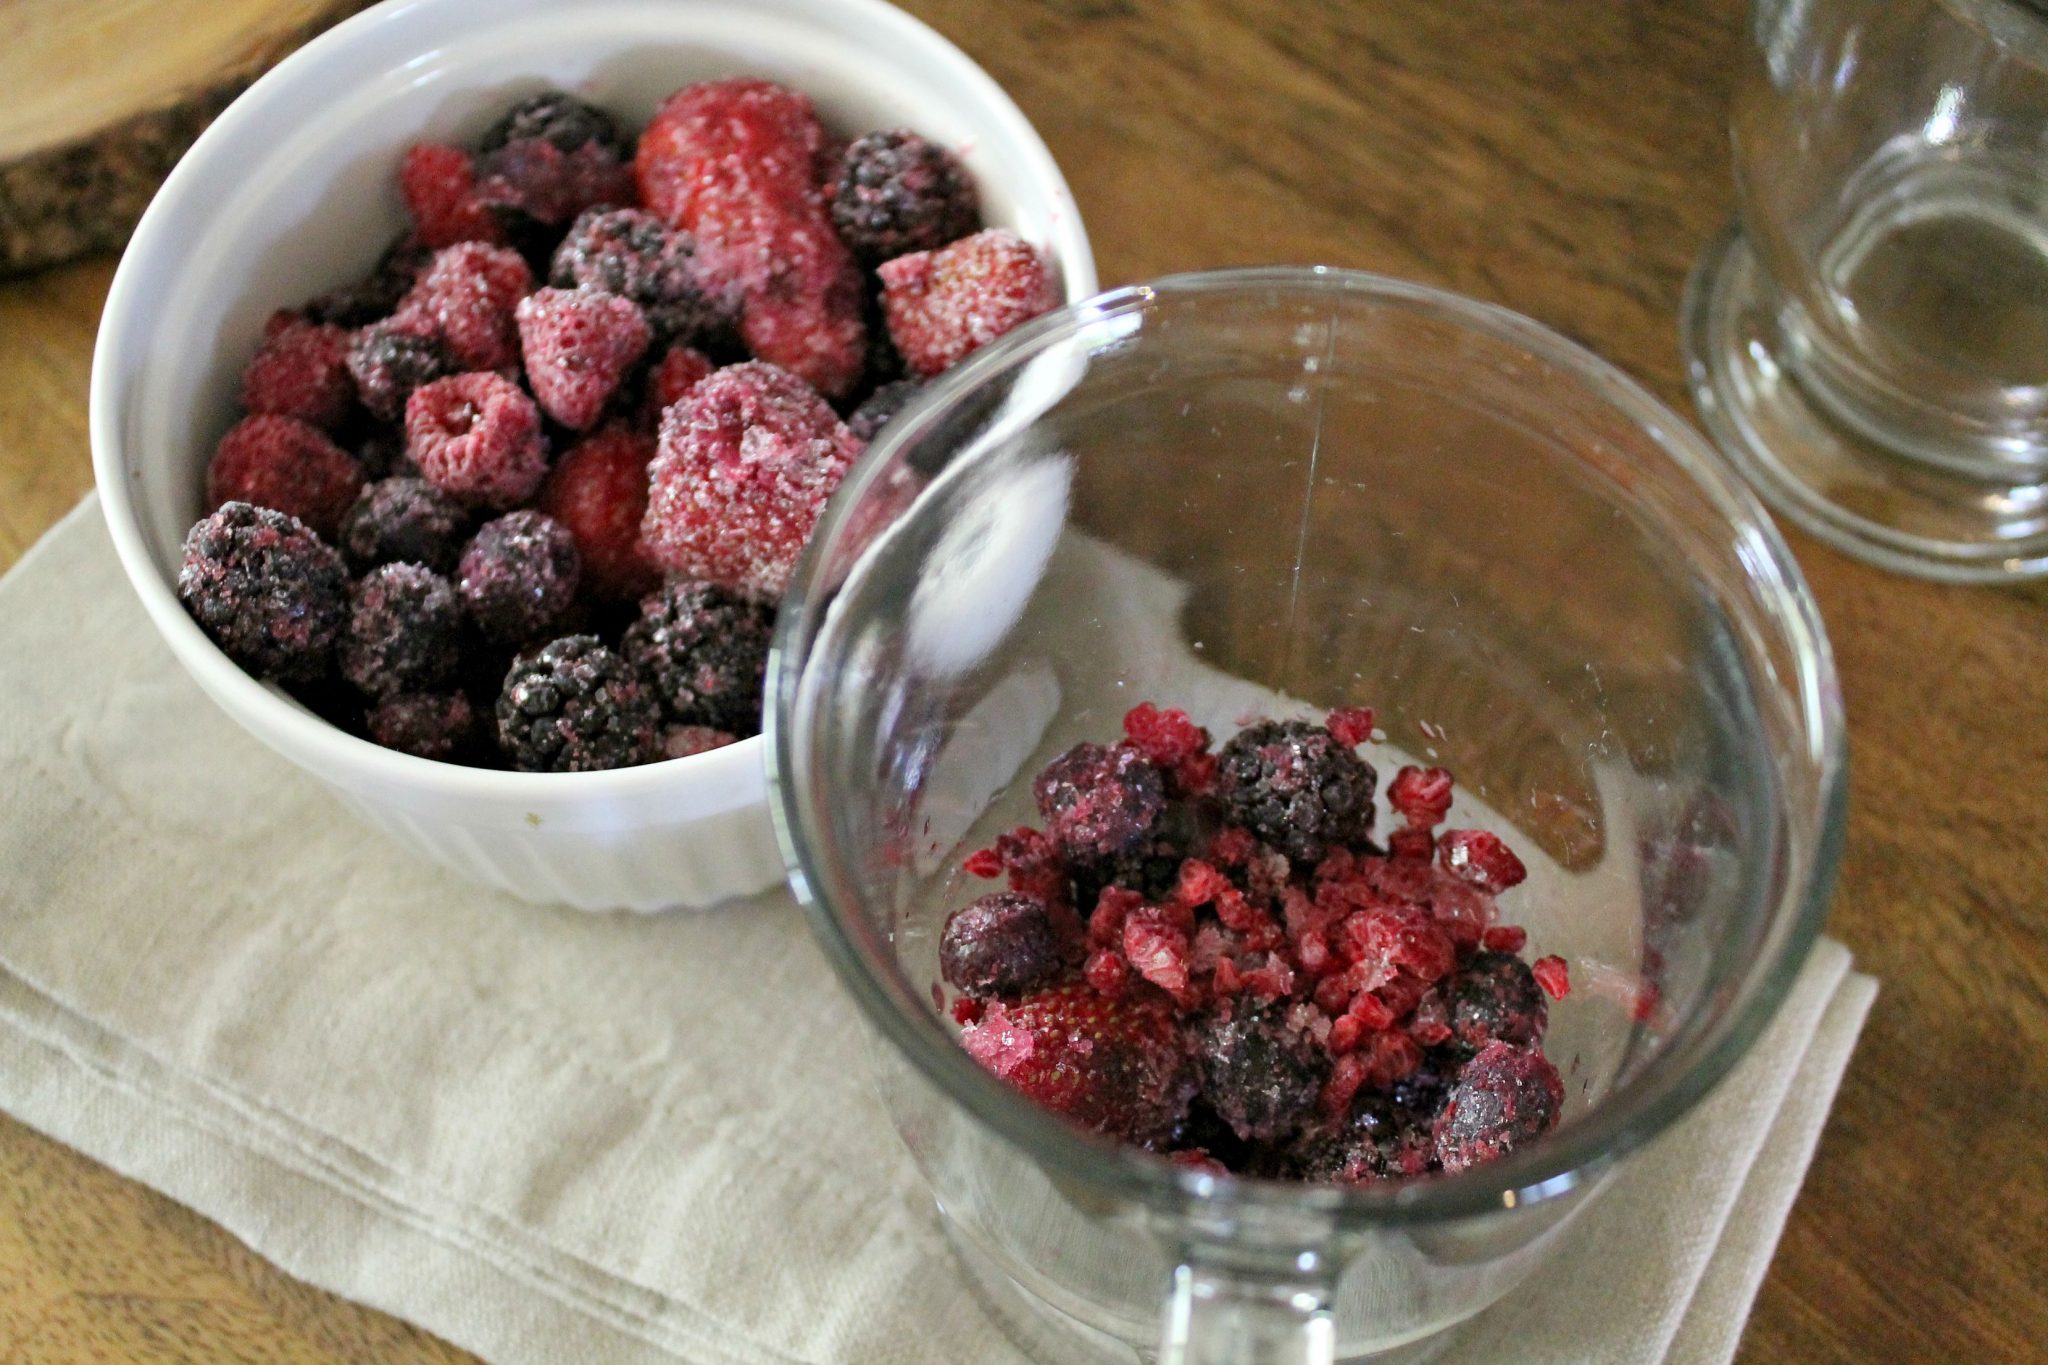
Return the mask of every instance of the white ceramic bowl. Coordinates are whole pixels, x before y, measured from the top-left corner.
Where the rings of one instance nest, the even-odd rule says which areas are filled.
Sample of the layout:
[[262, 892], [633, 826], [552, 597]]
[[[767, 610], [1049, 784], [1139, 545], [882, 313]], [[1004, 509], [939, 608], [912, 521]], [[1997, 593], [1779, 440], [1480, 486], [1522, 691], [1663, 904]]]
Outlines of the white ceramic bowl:
[[771, 77], [810, 94], [829, 124], [846, 134], [903, 125], [960, 151], [979, 184], [985, 216], [1051, 251], [1070, 299], [1095, 292], [1093, 257], [1068, 188], [1043, 143], [1009, 98], [964, 54], [919, 22], [879, 0], [388, 0], [321, 37], [268, 73], [219, 118], [175, 169], [138, 227], [112, 285], [99, 335], [90, 394], [96, 481], [118, 555], [156, 626], [203, 690], [257, 738], [323, 782], [358, 816], [450, 867], [526, 899], [596, 909], [701, 906], [768, 887], [784, 875], [765, 805], [764, 744], [756, 737], [706, 755], [606, 773], [532, 774], [465, 768], [387, 751], [326, 724], [283, 693], [246, 675], [206, 638], [173, 595], [183, 535], [201, 513], [202, 468], [235, 413], [239, 374], [270, 311], [363, 275], [404, 219], [394, 177], [401, 151], [417, 139], [471, 140], [512, 100], [553, 84], [585, 95], [638, 127], [677, 86], [738, 73]]

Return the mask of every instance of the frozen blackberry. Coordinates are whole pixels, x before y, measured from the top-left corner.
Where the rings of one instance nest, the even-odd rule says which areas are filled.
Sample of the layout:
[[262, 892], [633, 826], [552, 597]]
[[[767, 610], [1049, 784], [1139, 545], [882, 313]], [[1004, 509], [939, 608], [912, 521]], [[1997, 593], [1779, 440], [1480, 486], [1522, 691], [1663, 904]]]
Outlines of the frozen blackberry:
[[847, 419], [847, 427], [863, 442], [872, 441], [877, 432], [902, 410], [923, 386], [913, 380], [896, 380], [881, 385], [862, 402]]
[[462, 602], [483, 635], [494, 642], [517, 645], [546, 635], [562, 621], [574, 601], [580, 570], [580, 558], [572, 534], [557, 521], [533, 510], [518, 510], [481, 526], [458, 562], [456, 587]]
[[1445, 985], [1446, 1022], [1460, 1042], [1474, 1051], [1494, 1041], [1526, 1046], [1539, 1042], [1547, 1023], [1547, 1002], [1528, 966], [1519, 957], [1500, 952], [1482, 951], [1468, 958]]
[[272, 509], [232, 500], [195, 524], [186, 537], [177, 588], [181, 602], [209, 635], [236, 663], [255, 676], [289, 682], [313, 681], [326, 669], [347, 617], [346, 568], [340, 555], [297, 519]]
[[463, 620], [462, 607], [448, 579], [419, 563], [389, 563], [371, 570], [351, 589], [349, 625], [340, 647], [339, 660], [343, 676], [366, 695], [380, 697], [434, 690], [451, 681], [460, 661]]
[[1060, 943], [1047, 904], [1038, 897], [1016, 892], [997, 892], [954, 911], [944, 923], [939, 952], [941, 978], [970, 996], [1013, 995], [1051, 984], [1062, 973], [1064, 962]]
[[651, 761], [660, 755], [657, 705], [629, 663], [593, 636], [580, 635], [554, 640], [533, 656], [515, 661], [507, 676], [496, 707], [500, 743], [514, 766], [524, 771], [571, 772], [613, 769]]
[[1360, 840], [1370, 831], [1376, 775], [1371, 766], [1322, 727], [1299, 721], [1264, 721], [1240, 731], [1220, 750], [1216, 789], [1231, 821], [1248, 827], [1263, 841], [1298, 863], [1314, 863], [1331, 847]]
[[871, 267], [908, 252], [932, 250], [975, 232], [980, 225], [975, 186], [955, 155], [906, 129], [869, 132], [846, 146], [831, 203], [832, 220], [840, 236], [862, 264]]
[[1144, 849], [1166, 806], [1161, 773], [1134, 748], [1083, 743], [1075, 746], [1047, 765], [1033, 781], [1033, 795], [1047, 834], [1069, 862], [1084, 864], [1103, 863]]
[[1278, 1009], [1259, 1010], [1240, 1005], [1228, 1015], [1217, 1014], [1196, 1026], [1191, 1035], [1203, 1098], [1242, 1140], [1271, 1144], [1288, 1136], [1310, 1117], [1329, 1069], [1328, 1056], [1305, 1029], [1288, 1027]]
[[1359, 1184], [1425, 1175], [1435, 1159], [1431, 1124], [1443, 1094], [1439, 1088], [1428, 1106], [1403, 1103], [1396, 1095], [1378, 1091], [1361, 1094], [1336, 1129], [1311, 1129], [1284, 1160], [1284, 1176], [1320, 1183]]
[[1447, 1174], [1506, 1155], [1556, 1127], [1563, 1105], [1563, 1085], [1556, 1069], [1539, 1050], [1491, 1041], [1462, 1069], [1433, 1128], [1435, 1155]]
[[368, 712], [365, 721], [368, 736], [380, 746], [428, 759], [452, 761], [467, 753], [475, 739], [476, 715], [468, 697], [458, 692], [400, 694], [383, 700]]
[[556, 288], [594, 290], [619, 295], [639, 305], [661, 343], [727, 343], [736, 325], [736, 302], [719, 298], [700, 283], [688, 234], [670, 231], [656, 215], [637, 209], [596, 208], [579, 215], [554, 253], [548, 281]]
[[628, 142], [610, 114], [564, 91], [546, 91], [518, 101], [483, 134], [478, 150], [487, 153], [497, 151], [513, 141], [543, 139], [565, 153], [572, 152], [593, 141], [622, 156], [629, 150]]
[[674, 580], [642, 600], [640, 617], [624, 634], [621, 651], [646, 677], [669, 717], [676, 722], [710, 726], [743, 736], [758, 733], [761, 727], [762, 687], [774, 619], [767, 605], [706, 582]]
[[436, 338], [380, 324], [367, 327], [356, 333], [347, 352], [347, 367], [363, 406], [383, 421], [395, 421], [403, 417], [407, 398], [418, 388], [453, 372], [454, 368], [443, 345]]
[[469, 531], [470, 515], [464, 504], [420, 478], [393, 476], [368, 485], [343, 517], [340, 546], [354, 568], [362, 572], [381, 564], [403, 561], [418, 563], [444, 574], [454, 570]]

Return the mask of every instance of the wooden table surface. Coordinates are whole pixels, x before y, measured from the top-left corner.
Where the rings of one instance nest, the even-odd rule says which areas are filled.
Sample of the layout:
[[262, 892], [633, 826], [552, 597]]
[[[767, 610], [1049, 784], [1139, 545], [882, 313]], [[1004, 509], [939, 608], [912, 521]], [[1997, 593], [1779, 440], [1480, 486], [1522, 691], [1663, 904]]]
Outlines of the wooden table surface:
[[[1690, 263], [1729, 213], [1731, 192], [1722, 117], [1743, 23], [1737, 0], [1572, 4], [1479, 0], [1446, 5], [1367, 0], [906, 0], [1010, 89], [1061, 160], [1087, 217], [1106, 284], [1227, 263], [1324, 262], [1409, 276], [1517, 308], [1605, 353], [1686, 413], [1674, 316]], [[1831, 925], [1883, 989], [1744, 1339], [1744, 1361], [2013, 1361], [2048, 1358], [2048, 636], [2048, 586], [1994, 590], [1931, 586], [1881, 574], [1794, 533], [1790, 539], [1826, 614], [1846, 691], [1854, 758], [1847, 852]], [[402, 1324], [291, 1281], [205, 1221], [13, 1122], [0, 1118], [0, 1360], [442, 1361], [469, 1357]], [[91, 340], [111, 265], [98, 260], [0, 286], [0, 565], [11, 562], [89, 486], [85, 390]]]

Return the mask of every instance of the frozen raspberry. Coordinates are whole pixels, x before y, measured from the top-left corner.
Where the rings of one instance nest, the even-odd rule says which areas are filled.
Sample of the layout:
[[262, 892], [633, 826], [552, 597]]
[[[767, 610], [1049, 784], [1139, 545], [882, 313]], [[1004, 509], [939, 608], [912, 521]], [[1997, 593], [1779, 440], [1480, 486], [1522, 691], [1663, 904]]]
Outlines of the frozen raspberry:
[[628, 299], [602, 292], [545, 288], [520, 300], [515, 313], [527, 378], [540, 405], [553, 419], [574, 430], [585, 430], [597, 421], [628, 371], [637, 363], [651, 341], [651, 332], [638, 307]]
[[470, 701], [462, 692], [403, 694], [386, 698], [367, 713], [365, 725], [370, 738], [381, 746], [423, 758], [445, 761], [456, 760], [469, 750], [476, 734], [476, 717]]
[[514, 646], [545, 636], [561, 624], [574, 600], [581, 565], [573, 536], [561, 524], [538, 512], [523, 510], [509, 513], [483, 525], [459, 558], [456, 587], [463, 604], [485, 638]]
[[862, 447], [821, 398], [796, 376], [771, 364], [752, 362], [723, 368], [697, 384], [664, 417], [642, 536], [651, 559], [668, 572], [772, 599], [780, 595], [823, 506]]
[[325, 670], [346, 619], [346, 570], [340, 555], [296, 518], [277, 510], [232, 500], [195, 524], [186, 536], [177, 588], [179, 598], [210, 638], [236, 663], [255, 676], [289, 682], [314, 680]]
[[308, 301], [304, 310], [309, 321], [334, 324], [346, 328], [359, 328], [390, 316], [415, 283], [418, 276], [431, 259], [432, 251], [409, 232], [398, 237], [388, 246], [366, 277]]
[[405, 561], [421, 564], [443, 574], [453, 569], [468, 535], [470, 516], [461, 503], [419, 478], [395, 477], [368, 484], [344, 517], [339, 537], [340, 547], [354, 568], [361, 571], [386, 563]]
[[357, 332], [346, 350], [346, 369], [365, 408], [384, 422], [402, 418], [406, 402], [415, 389], [453, 372], [445, 347], [435, 338], [376, 323]]
[[282, 312], [270, 319], [261, 344], [243, 372], [242, 405], [249, 413], [291, 417], [330, 431], [342, 424], [353, 408], [356, 395], [347, 364], [350, 344], [348, 333], [336, 325], [312, 322], [297, 314]]
[[1528, 936], [1525, 929], [1515, 926], [1496, 926], [1486, 930], [1483, 935], [1483, 946], [1489, 951], [1513, 954], [1519, 954], [1526, 945]]
[[652, 761], [660, 755], [657, 709], [631, 665], [592, 636], [580, 635], [554, 640], [532, 656], [516, 661], [507, 675], [496, 709], [500, 745], [515, 767], [523, 771], [574, 772], [612, 769]]
[[1447, 1174], [1504, 1156], [1551, 1130], [1559, 1120], [1564, 1097], [1563, 1084], [1554, 1066], [1537, 1050], [1497, 1041], [1487, 1044], [1460, 1072], [1433, 1130], [1436, 1156]]
[[708, 288], [699, 276], [689, 235], [670, 231], [656, 215], [637, 209], [594, 209], [578, 217], [557, 249], [551, 263], [550, 282], [557, 287], [598, 290], [627, 298], [639, 305], [660, 339], [688, 344], [715, 344], [730, 335], [737, 322], [738, 299]]
[[1100, 862], [1139, 851], [1151, 837], [1167, 805], [1161, 773], [1133, 747], [1078, 744], [1048, 764], [1034, 779], [1032, 792], [1048, 836], [1067, 860], [1083, 864]]
[[224, 435], [208, 465], [206, 494], [210, 510], [234, 500], [271, 508], [297, 518], [322, 537], [331, 537], [365, 481], [361, 465], [318, 429], [292, 417], [260, 415], [242, 419]]
[[1211, 736], [1205, 728], [1194, 725], [1186, 713], [1177, 709], [1162, 710], [1149, 703], [1142, 703], [1124, 716], [1124, 730], [1128, 742], [1147, 756], [1167, 778], [1171, 795], [1204, 794], [1212, 784], [1217, 759], [1209, 751]]
[[1535, 980], [1552, 999], [1563, 999], [1570, 991], [1568, 966], [1561, 956], [1552, 955], [1537, 959], [1529, 968]]
[[1315, 1112], [1316, 1102], [1329, 1070], [1328, 1058], [1305, 1028], [1288, 1026], [1283, 1010], [1247, 1008], [1242, 1002], [1233, 1012], [1214, 1015], [1195, 1027], [1191, 1041], [1204, 1099], [1239, 1137], [1251, 1142], [1274, 1143], [1288, 1136]]
[[424, 142], [408, 149], [400, 168], [400, 185], [418, 240], [434, 250], [466, 242], [502, 243], [506, 236], [501, 222], [476, 195], [476, 165], [469, 153], [459, 148]]
[[669, 759], [690, 757], [738, 742], [740, 736], [710, 727], [693, 725], [674, 725], [663, 728], [660, 738], [661, 757]]
[[948, 151], [907, 130], [872, 131], [850, 143], [843, 154], [831, 205], [832, 219], [842, 239], [864, 265], [871, 267], [910, 252], [935, 249], [974, 232], [981, 226], [976, 190], [962, 163]]
[[611, 114], [566, 92], [550, 89], [520, 100], [487, 129], [478, 145], [487, 154], [519, 141], [532, 139], [545, 140], [562, 152], [572, 152], [588, 144], [597, 144], [617, 156], [624, 156], [630, 145]]
[[642, 136], [635, 166], [644, 203], [664, 221], [693, 235], [700, 277], [732, 283], [741, 298], [740, 336], [753, 356], [796, 373], [828, 398], [844, 397], [863, 376], [867, 354], [862, 279], [855, 261], [834, 230], [819, 182], [828, 140], [809, 98], [768, 81], [734, 79], [689, 86], [668, 98]]
[[930, 378], [979, 348], [1058, 304], [1059, 299], [1048, 264], [1039, 252], [1007, 230], [991, 228], [932, 252], [917, 252], [888, 261], [877, 269], [884, 286], [882, 301], [890, 337], [912, 374]]
[[574, 538], [581, 558], [583, 586], [600, 598], [629, 602], [655, 589], [660, 577], [642, 551], [638, 536], [647, 501], [648, 469], [655, 448], [652, 439], [622, 427], [608, 427], [583, 439], [559, 459], [541, 488], [536, 508], [565, 526]]
[[922, 387], [919, 382], [907, 380], [897, 380], [880, 385], [847, 417], [847, 426], [860, 441], [867, 443], [915, 397]]
[[1111, 1001], [1084, 985], [1068, 985], [1035, 992], [1015, 1004], [991, 1003], [981, 1019], [962, 1030], [962, 1043], [977, 1062], [1036, 1103], [1095, 1131], [1137, 1142], [1160, 1141], [1169, 1136], [1185, 1116], [1194, 1086], [1169, 1009], [1162, 1005], [1132, 998]]
[[626, 630], [620, 649], [627, 659], [640, 669], [670, 718], [681, 723], [708, 725], [744, 736], [760, 732], [763, 681], [774, 617], [766, 605], [705, 582], [673, 580], [643, 600], [640, 618]]
[[1491, 894], [1498, 894], [1519, 884], [1527, 877], [1526, 868], [1516, 854], [1497, 836], [1489, 832], [1472, 830], [1450, 830], [1437, 837], [1439, 861], [1445, 870]]
[[1482, 951], [1467, 959], [1445, 985], [1446, 1022], [1461, 1043], [1474, 1050], [1496, 1040], [1525, 1047], [1539, 1042], [1547, 1023], [1547, 1004], [1528, 966], [1517, 957], [1498, 952]]
[[405, 419], [408, 455], [430, 483], [464, 502], [495, 508], [508, 508], [531, 499], [548, 470], [539, 412], [532, 400], [512, 382], [493, 373], [468, 373], [436, 380], [415, 391], [407, 401]]
[[1265, 721], [1242, 730], [1221, 748], [1216, 790], [1232, 820], [1253, 830], [1261, 839], [1299, 863], [1317, 862], [1329, 846], [1361, 840], [1370, 830], [1376, 776], [1371, 766], [1322, 727], [1300, 721]]
[[1053, 983], [1066, 968], [1061, 945], [1046, 903], [1037, 897], [1013, 892], [996, 892], [954, 911], [944, 923], [939, 951], [940, 972], [944, 981], [973, 996], [1014, 995]]
[[658, 431], [660, 423], [668, 408], [680, 401], [700, 382], [718, 368], [706, 355], [690, 346], [675, 346], [668, 350], [651, 370], [647, 378], [644, 419], [651, 429]]
[[520, 352], [514, 308], [535, 286], [526, 263], [515, 250], [467, 241], [437, 252], [393, 316], [396, 327], [438, 337], [455, 367], [473, 371], [497, 370], [517, 364]]
[[339, 660], [343, 676], [362, 692], [378, 698], [437, 689], [451, 680], [458, 666], [464, 621], [461, 605], [448, 579], [417, 563], [390, 563], [371, 570], [350, 591], [350, 621], [340, 647]]
[[1453, 777], [1443, 768], [1424, 768], [1408, 765], [1401, 768], [1389, 784], [1387, 794], [1390, 805], [1415, 829], [1428, 830], [1441, 823], [1447, 815], [1453, 800]]

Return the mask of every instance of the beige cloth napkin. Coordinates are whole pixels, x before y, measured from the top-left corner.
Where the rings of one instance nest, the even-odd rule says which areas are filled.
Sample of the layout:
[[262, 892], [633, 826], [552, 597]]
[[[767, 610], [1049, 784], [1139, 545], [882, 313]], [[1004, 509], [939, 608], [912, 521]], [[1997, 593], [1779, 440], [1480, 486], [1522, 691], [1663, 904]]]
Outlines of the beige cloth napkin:
[[[295, 1276], [402, 1316], [504, 1365], [526, 1362], [1002, 1362], [1018, 1360], [956, 1273], [920, 1182], [867, 1082], [859, 1024], [785, 894], [707, 914], [608, 917], [536, 908], [472, 887], [360, 830], [315, 785], [242, 734], [187, 681], [133, 601], [90, 498], [0, 582], [0, 1108], [216, 1220]], [[1446, 1361], [1711, 1362], [1730, 1358], [1875, 989], [1832, 941], [1822, 942], [1765, 1041], [1708, 1102], [1625, 1171], [1554, 1263], [1460, 1333]]]

